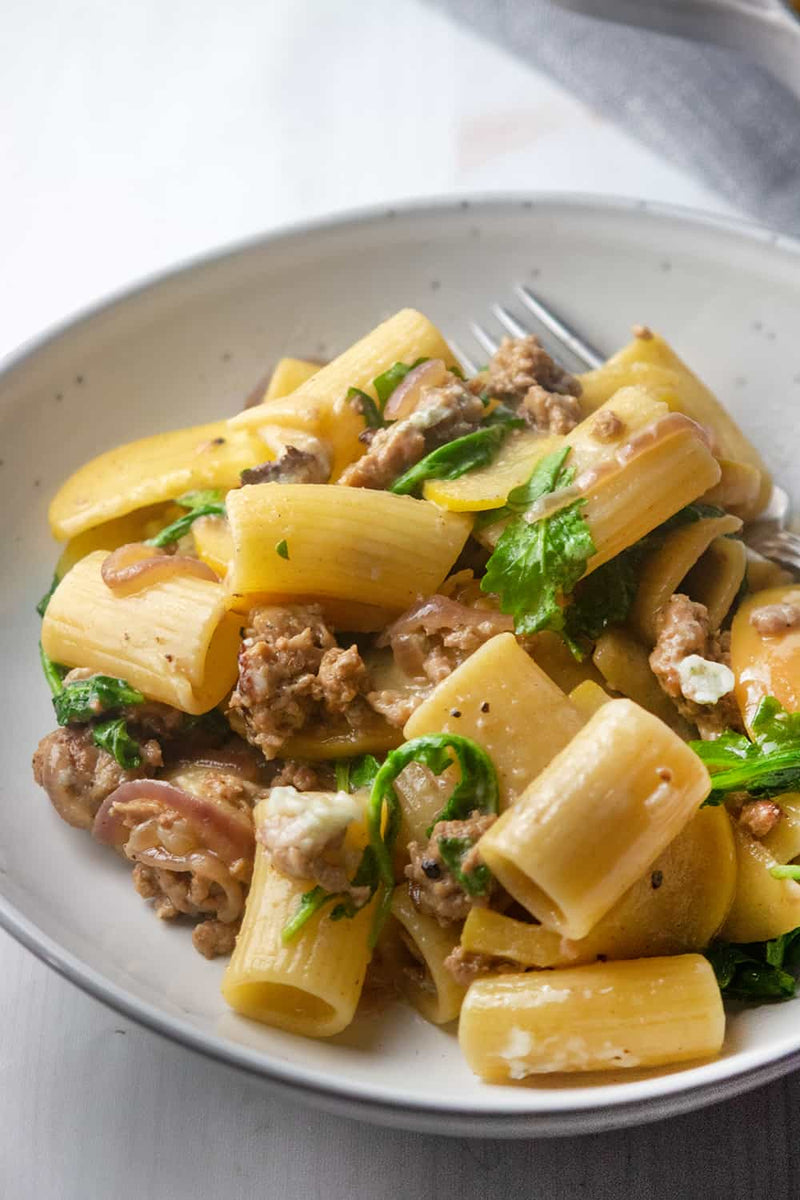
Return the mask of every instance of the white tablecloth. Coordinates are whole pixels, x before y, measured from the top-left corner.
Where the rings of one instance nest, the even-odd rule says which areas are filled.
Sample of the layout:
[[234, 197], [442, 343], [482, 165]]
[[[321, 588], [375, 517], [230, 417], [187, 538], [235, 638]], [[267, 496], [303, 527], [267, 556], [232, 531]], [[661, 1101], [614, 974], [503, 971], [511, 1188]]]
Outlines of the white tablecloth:
[[[486, 189], [585, 190], [666, 200], [726, 211], [715, 196], [646, 152], [556, 87], [410, 0], [240, 0], [224, 5], [211, 0], [5, 0], [0, 7], [0, 263], [0, 353], [110, 289], [182, 257], [287, 221], [394, 198]], [[0, 1196], [5, 1200], [183, 1199], [220, 1195], [342, 1200], [364, 1197], [616, 1197], [797, 1197], [800, 1081], [790, 1080], [719, 1107], [642, 1129], [558, 1142], [467, 1142], [377, 1129], [273, 1101], [257, 1086], [144, 1031], [84, 996], [0, 933]]]

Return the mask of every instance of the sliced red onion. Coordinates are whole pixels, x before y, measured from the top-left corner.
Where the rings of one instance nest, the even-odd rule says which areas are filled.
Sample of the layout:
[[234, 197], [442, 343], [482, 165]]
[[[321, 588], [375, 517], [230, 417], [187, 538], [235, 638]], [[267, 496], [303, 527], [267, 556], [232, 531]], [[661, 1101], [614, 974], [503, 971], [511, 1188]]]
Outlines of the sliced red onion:
[[115, 806], [137, 800], [153, 800], [178, 813], [196, 828], [204, 844], [227, 862], [240, 858], [252, 858], [254, 854], [254, 836], [252, 820], [248, 814], [191, 794], [163, 780], [144, 779], [126, 781], [106, 797], [95, 818], [92, 832], [99, 842], [119, 847], [128, 839], [129, 831], [124, 824], [124, 813], [115, 812]]
[[436, 387], [444, 383], [448, 373], [446, 366], [442, 359], [432, 359], [412, 369], [395, 388], [386, 404], [384, 411], [384, 419], [394, 421], [407, 417], [414, 411], [420, 399], [423, 388]]
[[198, 559], [183, 555], [172, 555], [159, 548], [148, 546], [143, 543], [128, 543], [111, 552], [102, 564], [101, 575], [107, 586], [119, 594], [126, 594], [150, 586], [176, 574], [189, 575], [218, 582], [218, 576], [207, 564]]
[[489, 624], [498, 632], [513, 631], [513, 617], [500, 613], [493, 609], [484, 609], [467, 606], [442, 595], [436, 594], [416, 604], [386, 629], [377, 642], [378, 646], [390, 645], [398, 637], [420, 629], [429, 634], [445, 629], [454, 629]]

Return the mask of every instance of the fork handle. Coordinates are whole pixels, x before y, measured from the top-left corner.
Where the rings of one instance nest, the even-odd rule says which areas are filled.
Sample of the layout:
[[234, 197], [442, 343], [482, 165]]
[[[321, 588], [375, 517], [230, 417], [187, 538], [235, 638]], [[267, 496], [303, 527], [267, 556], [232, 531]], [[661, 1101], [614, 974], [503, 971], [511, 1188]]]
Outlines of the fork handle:
[[743, 52], [758, 62], [800, 97], [800, 21], [778, 0], [756, 6], [752, 0], [553, 0], [560, 6], [595, 17], [692, 39], [711, 42]]

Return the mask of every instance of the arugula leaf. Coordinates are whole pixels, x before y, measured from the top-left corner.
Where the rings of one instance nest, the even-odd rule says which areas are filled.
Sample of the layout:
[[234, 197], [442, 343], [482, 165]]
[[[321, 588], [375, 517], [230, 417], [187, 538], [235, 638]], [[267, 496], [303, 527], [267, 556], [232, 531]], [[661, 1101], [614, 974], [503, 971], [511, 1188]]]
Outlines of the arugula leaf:
[[565, 617], [563, 603], [585, 571], [587, 560], [597, 551], [582, 512], [587, 500], [581, 498], [551, 515], [529, 524], [523, 513], [542, 496], [569, 485], [575, 472], [562, 466], [570, 448], [565, 447], [546, 457], [537, 464], [528, 482], [513, 490], [508, 497], [507, 505], [515, 514], [503, 532], [489, 561], [481, 585], [482, 591], [499, 594], [501, 611], [514, 615], [516, 633], [531, 634], [544, 629], [565, 632]]
[[470, 739], [459, 735], [442, 733], [420, 736], [390, 752], [374, 779], [367, 812], [367, 827], [375, 864], [377, 880], [384, 890], [371, 934], [371, 945], [375, 944], [390, 904], [394, 883], [393, 851], [401, 823], [401, 813], [399, 799], [393, 785], [401, 771], [412, 762], [420, 762], [438, 776], [452, 763], [451, 751], [459, 765], [461, 777], [441, 812], [435, 817], [431, 827], [441, 820], [465, 819], [474, 810], [486, 813], [498, 811], [498, 785], [496, 772], [492, 761], [483, 749]]
[[350, 783], [353, 791], [372, 786], [380, 768], [380, 763], [372, 754], [366, 754], [351, 761]]
[[796, 974], [800, 969], [800, 927], [771, 941], [741, 945], [718, 941], [712, 943], [705, 953], [713, 968], [723, 996], [732, 999], [755, 1001], [791, 999], [797, 992]]
[[178, 498], [175, 503], [189, 510], [163, 529], [155, 536], [146, 540], [145, 545], [162, 548], [179, 540], [188, 532], [195, 520], [202, 516], [224, 516], [226, 512], [221, 491], [214, 489], [203, 489], [189, 492]]
[[463, 890], [470, 896], [486, 896], [492, 877], [489, 867], [479, 862], [472, 870], [464, 871], [463, 866], [464, 858], [474, 848], [474, 843], [469, 837], [439, 837], [437, 841], [441, 858]]
[[373, 380], [373, 385], [382, 411], [386, 403], [398, 385], [411, 371], [425, 362], [430, 360], [426, 357], [419, 357], [411, 365], [401, 362], [396, 362], [387, 370]]
[[585, 654], [583, 647], [586, 641], [594, 642], [610, 626], [623, 624], [628, 617], [638, 586], [642, 554], [638, 547], [631, 547], [604, 564], [576, 586], [572, 600], [565, 613], [565, 633], [578, 657], [583, 658]]
[[97, 724], [92, 729], [92, 737], [94, 744], [107, 752], [114, 757], [118, 764], [126, 770], [141, 766], [140, 744], [130, 736], [125, 720], [121, 717]]
[[494, 458], [509, 430], [509, 424], [496, 423], [446, 443], [423, 458], [395, 480], [388, 490], [396, 494], [412, 494], [418, 491], [427, 479], [455, 479], [472, 470], [487, 464]]
[[302, 895], [297, 909], [294, 914], [283, 927], [281, 933], [281, 939], [284, 944], [290, 942], [313, 915], [327, 903], [335, 899], [337, 894], [328, 892], [322, 886], [318, 885]]
[[50, 600], [60, 581], [58, 575], [54, 572], [50, 586], [48, 590], [36, 605], [36, 611], [40, 617], [44, 617], [47, 608]]
[[44, 675], [53, 697], [57, 697], [63, 690], [63, 679], [69, 669], [56, 663], [45, 653], [41, 641], [39, 643], [39, 650], [40, 660]]
[[335, 762], [335, 775], [337, 791], [354, 792], [362, 788], [371, 787], [381, 765], [371, 753], [356, 757], [340, 759]]
[[409, 365], [398, 361], [371, 382], [376, 393], [377, 403], [368, 393], [357, 387], [350, 387], [346, 394], [346, 399], [364, 418], [367, 428], [379, 429], [385, 426], [383, 411], [388, 400], [397, 386], [411, 370], [429, 360], [422, 356]]
[[76, 680], [62, 687], [58, 694], [54, 695], [53, 702], [59, 726], [71, 723], [85, 723], [109, 711], [123, 706], [142, 704], [146, 697], [138, 690], [129, 686], [124, 680], [103, 675], [96, 675], [84, 680]]
[[769, 796], [800, 789], [800, 713], [787, 713], [774, 697], [766, 697], [761, 702], [751, 725], [753, 737], [752, 742], [747, 736], [729, 732], [712, 741], [693, 741], [688, 744], [705, 764], [711, 774], [713, 787], [704, 805], [718, 806], [730, 792], [745, 791], [755, 796]]

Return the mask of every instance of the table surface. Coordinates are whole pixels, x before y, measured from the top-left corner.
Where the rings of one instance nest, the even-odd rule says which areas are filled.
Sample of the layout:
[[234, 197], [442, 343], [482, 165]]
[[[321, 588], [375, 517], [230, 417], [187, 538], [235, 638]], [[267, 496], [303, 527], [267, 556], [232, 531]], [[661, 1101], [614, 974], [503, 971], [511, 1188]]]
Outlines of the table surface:
[[[0, 13], [0, 155], [4, 165], [0, 221], [0, 353], [113, 288], [183, 257], [282, 223], [403, 197], [486, 190], [539, 189], [623, 194], [730, 211], [703, 187], [646, 151], [553, 84], [412, 0], [240, 0], [232, 6], [197, 0], [110, 5], [100, 0], [5, 0]], [[634, 1130], [558, 1141], [480, 1142], [382, 1130], [273, 1100], [257, 1085], [156, 1037], [86, 997], [0, 933], [0, 1197], [46, 1200], [227, 1195], [339, 1200], [378, 1195], [421, 1198], [446, 1192], [462, 1197], [723, 1197], [732, 1200], [763, 1194], [773, 1200], [799, 1195], [800, 1078], [792, 1078], [711, 1109]]]

